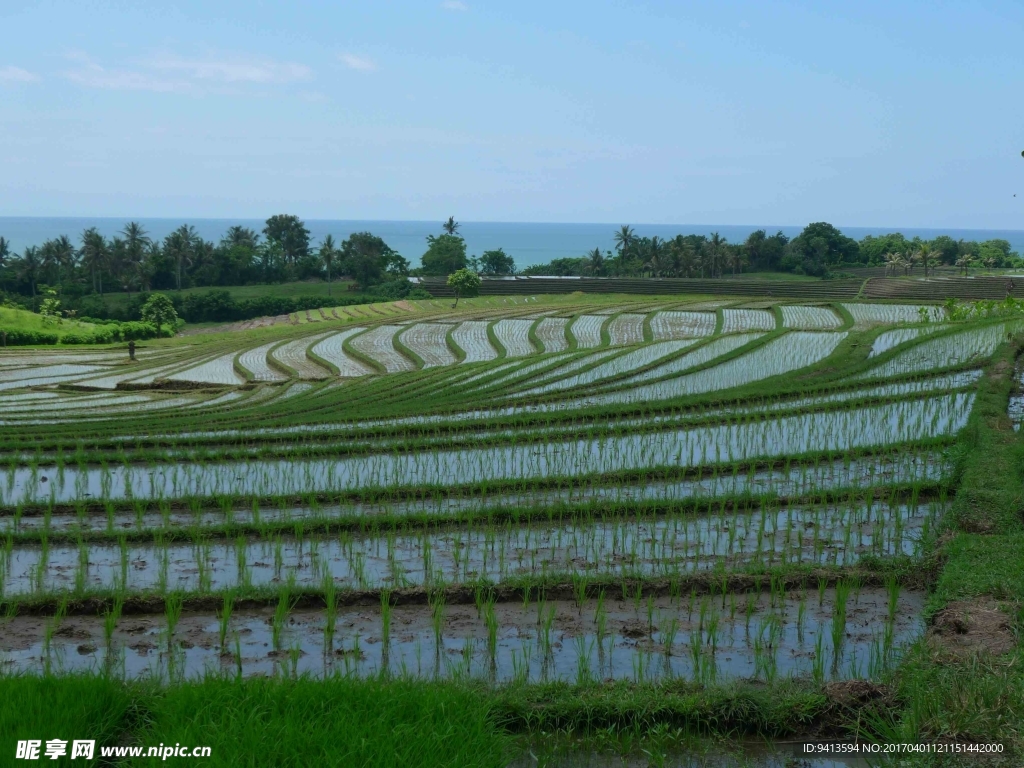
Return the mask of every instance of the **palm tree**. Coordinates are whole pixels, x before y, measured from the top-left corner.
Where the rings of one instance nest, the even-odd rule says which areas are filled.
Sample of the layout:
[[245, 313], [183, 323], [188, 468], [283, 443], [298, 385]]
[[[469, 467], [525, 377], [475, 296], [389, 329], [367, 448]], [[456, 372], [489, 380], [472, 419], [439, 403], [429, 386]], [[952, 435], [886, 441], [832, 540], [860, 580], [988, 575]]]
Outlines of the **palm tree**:
[[68, 237], [63, 235], [54, 240], [49, 240], [44, 243], [41, 253], [42, 263], [42, 268], [47, 271], [56, 270], [58, 290], [62, 289], [62, 266], [72, 267], [74, 263], [75, 249]]
[[742, 271], [744, 257], [744, 253], [742, 247], [733, 246], [731, 254], [731, 259], [734, 276]]
[[673, 266], [673, 274], [678, 277], [679, 276], [691, 277], [695, 266], [695, 256], [693, 246], [682, 235], [678, 235], [669, 243], [669, 250], [672, 258]]
[[331, 271], [335, 258], [339, 255], [339, 251], [336, 247], [335, 242], [332, 235], [328, 234], [323, 241], [320, 250], [320, 258], [326, 268], [328, 288], [328, 296], [331, 296]]
[[194, 248], [197, 238], [197, 234], [194, 227], [184, 224], [166, 237], [164, 243], [164, 253], [174, 259], [176, 266], [176, 287], [179, 292], [182, 286], [182, 275], [183, 267], [191, 267], [194, 263], [193, 258]]
[[916, 260], [920, 262], [924, 269], [924, 275], [926, 279], [929, 274], [929, 267], [935, 264], [935, 260], [932, 256], [932, 248], [926, 243], [922, 243], [914, 255]]
[[30, 281], [33, 299], [36, 295], [36, 285], [41, 267], [41, 260], [38, 248], [32, 246], [26, 248], [23, 253], [18, 265], [18, 270], [19, 278]]
[[726, 239], [721, 237], [718, 232], [713, 232], [707, 242], [706, 247], [708, 254], [708, 260], [712, 278], [721, 274], [721, 265], [722, 249], [726, 242]]
[[453, 236], [457, 235], [459, 227], [459, 223], [455, 221], [453, 216], [450, 216], [448, 220], [442, 225], [444, 230], [446, 234]]
[[891, 252], [884, 254], [883, 258], [885, 262], [885, 266], [887, 275], [895, 273], [900, 264], [901, 258], [899, 254], [894, 252]]
[[81, 236], [82, 248], [79, 250], [82, 266], [90, 271], [94, 291], [98, 289], [99, 294], [103, 296], [102, 281], [102, 271], [106, 267], [109, 253], [105, 239], [94, 227], [84, 231]]
[[604, 259], [599, 247], [588, 252], [584, 258], [583, 265], [583, 272], [592, 276], [597, 276], [601, 275], [604, 269]]
[[122, 267], [119, 271], [119, 280], [130, 295], [132, 285], [140, 282], [145, 250], [151, 241], [143, 227], [136, 222], [129, 222], [120, 233], [124, 235], [124, 250]]
[[665, 249], [663, 241], [657, 236], [653, 236], [648, 240], [643, 267], [650, 270], [652, 276], [657, 277], [663, 276], [668, 267]]
[[221, 245], [229, 249], [238, 246], [246, 246], [254, 250], [258, 246], [259, 235], [253, 230], [240, 226], [231, 226], [221, 241]]
[[614, 234], [613, 238], [615, 243], [615, 247], [620, 256], [627, 252], [634, 243], [636, 238], [634, 230], [627, 225], [622, 225], [618, 231]]
[[968, 270], [972, 262], [971, 256], [964, 254], [966, 255], [961, 256], [956, 260], [955, 265], [958, 269], [963, 271], [964, 276], [968, 276]]

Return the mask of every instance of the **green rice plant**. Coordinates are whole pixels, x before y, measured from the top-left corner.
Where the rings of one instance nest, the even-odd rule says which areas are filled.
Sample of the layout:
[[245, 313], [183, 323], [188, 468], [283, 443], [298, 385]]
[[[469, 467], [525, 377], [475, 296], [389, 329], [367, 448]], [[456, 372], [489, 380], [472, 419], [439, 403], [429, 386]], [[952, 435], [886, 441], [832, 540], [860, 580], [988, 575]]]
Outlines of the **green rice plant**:
[[668, 657], [672, 655], [672, 650], [678, 630], [678, 621], [674, 615], [668, 622], [666, 629], [661, 634], [664, 651], [664, 655]]
[[443, 591], [439, 589], [432, 592], [428, 600], [431, 613], [431, 619], [434, 636], [435, 646], [435, 654], [440, 657], [443, 641], [443, 636], [446, 610], [445, 595]]
[[271, 620], [272, 634], [272, 643], [274, 651], [281, 651], [281, 642], [284, 626], [288, 620], [290, 614], [294, 608], [297, 602], [297, 598], [292, 599], [290, 586], [285, 586], [279, 592], [278, 600]]
[[483, 614], [487, 631], [487, 648], [492, 670], [496, 668], [496, 656], [498, 629], [499, 627], [495, 609], [495, 602], [493, 597], [485, 603]]
[[118, 596], [113, 602], [111, 606], [104, 609], [103, 620], [103, 626], [105, 646], [109, 654], [112, 647], [113, 634], [120, 619], [122, 613], [124, 602], [123, 597]]
[[226, 642], [230, 626], [234, 603], [234, 592], [230, 590], [224, 593], [222, 607], [218, 615], [219, 644], [221, 655], [227, 654]]
[[336, 587], [332, 576], [328, 573], [323, 573], [321, 589], [323, 593], [325, 605], [324, 646], [324, 653], [328, 654], [333, 650], [333, 646], [338, 610]]
[[819, 627], [815, 644], [815, 649], [813, 659], [812, 676], [814, 681], [819, 685], [824, 682], [824, 677], [826, 650], [824, 644], [824, 634]]
[[167, 650], [170, 654], [174, 638], [174, 630], [177, 629], [178, 623], [181, 617], [181, 610], [184, 604], [184, 601], [180, 593], [172, 592], [164, 599], [164, 614], [165, 630], [167, 633]]

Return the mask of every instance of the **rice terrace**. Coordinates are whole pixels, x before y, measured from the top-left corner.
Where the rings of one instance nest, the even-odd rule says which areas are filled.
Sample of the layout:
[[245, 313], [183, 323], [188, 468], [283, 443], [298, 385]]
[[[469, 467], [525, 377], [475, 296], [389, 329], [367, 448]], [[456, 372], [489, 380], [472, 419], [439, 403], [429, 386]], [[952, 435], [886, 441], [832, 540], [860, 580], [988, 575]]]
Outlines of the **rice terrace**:
[[[211, 743], [224, 755], [247, 731], [232, 719], [245, 698], [282, 708], [270, 729], [284, 745], [309, 737], [324, 702], [388, 727], [390, 706], [416, 709], [418, 728], [457, 733], [451, 764], [621, 764], [691, 745], [695, 764], [804, 765], [788, 744], [809, 740], [1003, 745], [993, 762], [1022, 755], [1022, 667], [1001, 661], [1016, 648], [1022, 594], [1022, 452], [1018, 435], [1024, 306], [1013, 299], [973, 302], [784, 296], [763, 289], [760, 295], [568, 292], [406, 300], [301, 311], [275, 322], [247, 321], [135, 344], [133, 361], [123, 345], [11, 347], [0, 350], [0, 662], [11, 693], [48, 680], [52, 696], [96, 701], [90, 727], [111, 743], [146, 732], [136, 713], [179, 725], [154, 732], [156, 740]], [[565, 754], [548, 754], [540, 734], [558, 734]], [[952, 755], [908, 755], [903, 761], [960, 760]]]

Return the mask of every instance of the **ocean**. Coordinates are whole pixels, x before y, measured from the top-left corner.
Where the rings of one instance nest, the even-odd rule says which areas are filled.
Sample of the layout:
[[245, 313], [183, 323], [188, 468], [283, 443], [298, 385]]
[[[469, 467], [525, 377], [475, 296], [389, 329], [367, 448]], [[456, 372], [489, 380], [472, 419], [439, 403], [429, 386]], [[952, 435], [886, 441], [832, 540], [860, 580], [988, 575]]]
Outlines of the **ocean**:
[[[598, 246], [602, 251], [614, 248], [613, 236], [619, 224], [568, 223], [460, 222], [460, 231], [472, 256], [500, 247], [513, 257], [520, 268], [562, 257], [578, 257]], [[415, 267], [426, 248], [426, 235], [441, 233], [441, 221], [412, 221], [306, 220], [314, 245], [329, 233], [339, 242], [353, 232], [368, 231], [381, 237]], [[66, 234], [77, 243], [81, 232], [92, 225], [107, 237], [114, 236], [123, 228], [127, 218], [0, 217], [0, 235], [9, 240], [13, 252], [18, 253], [26, 246], [39, 245], [51, 238]], [[910, 238], [918, 236], [928, 240], [944, 233], [956, 239], [974, 240], [1005, 239], [1018, 254], [1024, 252], [1024, 230], [990, 230], [848, 227], [839, 227], [845, 234], [856, 239], [898, 231]], [[800, 233], [802, 225], [655, 225], [631, 224], [639, 236], [673, 237], [678, 234], [709, 234], [716, 231], [730, 242], [742, 242], [753, 230], [764, 229], [770, 234], [780, 231], [791, 237]], [[262, 232], [264, 221], [259, 219], [190, 219], [136, 218], [152, 238], [162, 238], [183, 223], [191, 224], [204, 239], [218, 241], [231, 225], [240, 225]]]

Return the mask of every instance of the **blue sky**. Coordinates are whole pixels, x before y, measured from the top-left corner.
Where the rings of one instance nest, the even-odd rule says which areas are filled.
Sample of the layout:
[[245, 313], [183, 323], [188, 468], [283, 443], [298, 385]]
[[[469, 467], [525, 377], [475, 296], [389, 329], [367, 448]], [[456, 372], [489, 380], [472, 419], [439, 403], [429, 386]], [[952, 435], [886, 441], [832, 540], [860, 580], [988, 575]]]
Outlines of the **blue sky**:
[[286, 210], [310, 218], [510, 221], [800, 224], [820, 219], [850, 226], [1024, 228], [1024, 56], [1024, 4], [1017, 2], [602, 2], [427, 0], [423, 2], [120, 2], [3, 0], [0, 9], [0, 215], [258, 217]]

